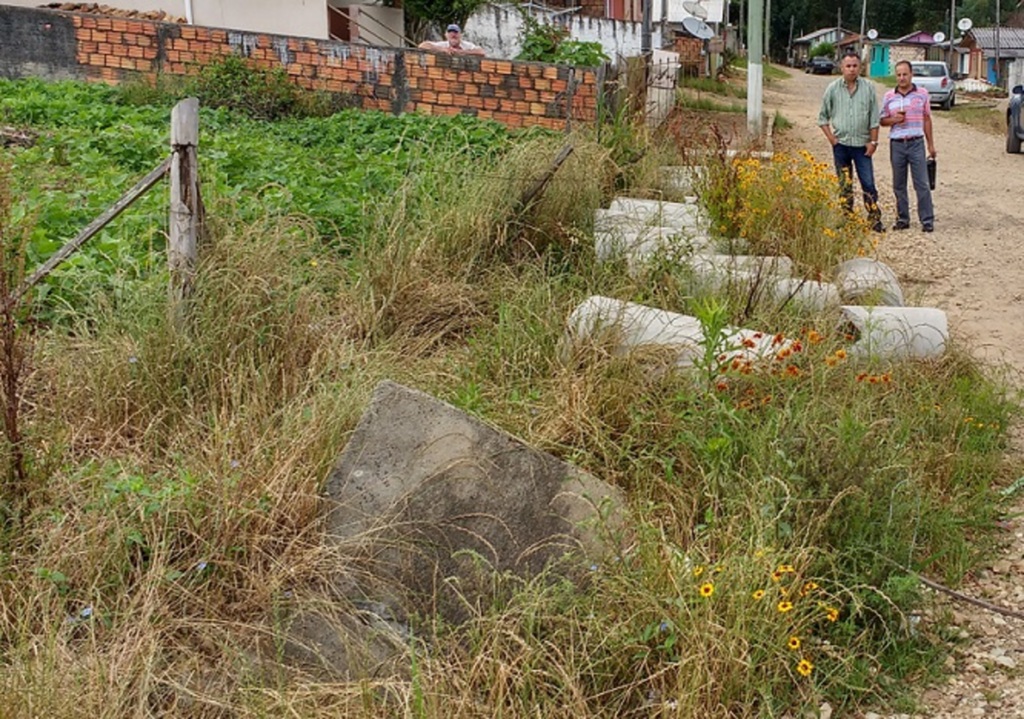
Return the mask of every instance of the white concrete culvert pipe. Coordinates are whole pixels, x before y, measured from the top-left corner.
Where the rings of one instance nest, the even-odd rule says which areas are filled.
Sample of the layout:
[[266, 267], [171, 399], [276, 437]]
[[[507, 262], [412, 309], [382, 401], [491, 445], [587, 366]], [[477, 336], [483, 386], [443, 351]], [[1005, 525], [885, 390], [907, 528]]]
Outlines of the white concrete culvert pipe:
[[791, 304], [801, 308], [822, 311], [837, 307], [842, 303], [838, 289], [834, 284], [795, 278], [787, 278], [776, 281], [771, 287], [772, 300], [780, 305]]
[[708, 223], [706, 216], [700, 207], [695, 204], [668, 202], [636, 198], [616, 197], [611, 202], [608, 209], [644, 221], [648, 224], [685, 228], [705, 228]]
[[851, 356], [890, 359], [931, 359], [940, 357], [944, 354], [949, 338], [947, 317], [945, 312], [937, 308], [872, 306], [841, 306], [840, 332], [854, 335], [855, 340], [848, 350]]
[[664, 256], [674, 261], [684, 261], [687, 256], [707, 248], [709, 239], [680, 228], [657, 226], [647, 226], [637, 229], [618, 228], [595, 230], [594, 235], [596, 260], [602, 262], [624, 257], [632, 268], [637, 265], [659, 256]]
[[[676, 365], [680, 367], [693, 367], [705, 354], [705, 337], [699, 320], [694, 317], [621, 300], [600, 296], [591, 296], [575, 308], [568, 319], [567, 346], [592, 338], [606, 338], [614, 340], [617, 352], [624, 354], [638, 347], [663, 347], [676, 353]], [[772, 361], [779, 352], [792, 347], [792, 340], [777, 341], [773, 334], [749, 329], [727, 327], [722, 346], [715, 348], [715, 362], [726, 365], [736, 360], [754, 363]]]
[[685, 193], [693, 197], [693, 201], [696, 201], [697, 189], [703, 181], [706, 174], [705, 167], [698, 165], [684, 165], [680, 166], [664, 166], [659, 168], [660, 184], [665, 191]]
[[840, 264], [837, 269], [835, 283], [838, 288], [842, 301], [846, 304], [882, 305], [887, 306], [900, 307], [904, 305], [904, 296], [896, 274], [885, 264], [872, 258], [854, 258]]

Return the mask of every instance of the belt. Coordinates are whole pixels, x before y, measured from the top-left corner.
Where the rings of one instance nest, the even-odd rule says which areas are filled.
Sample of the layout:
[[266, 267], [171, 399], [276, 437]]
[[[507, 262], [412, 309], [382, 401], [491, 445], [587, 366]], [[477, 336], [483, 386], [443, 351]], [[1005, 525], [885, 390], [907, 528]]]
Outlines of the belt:
[[911, 142], [923, 139], [923, 136], [913, 136], [915, 137], [899, 138], [890, 138], [890, 142], [895, 142], [904, 143]]

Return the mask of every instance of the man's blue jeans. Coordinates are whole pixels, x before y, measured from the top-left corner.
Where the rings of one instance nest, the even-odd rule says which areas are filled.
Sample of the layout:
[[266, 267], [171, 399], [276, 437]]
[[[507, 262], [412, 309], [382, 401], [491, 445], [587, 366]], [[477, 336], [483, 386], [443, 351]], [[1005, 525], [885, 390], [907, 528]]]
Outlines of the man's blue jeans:
[[852, 213], [854, 201], [852, 182], [852, 174], [855, 167], [857, 178], [863, 192], [863, 199], [869, 218], [873, 223], [880, 221], [881, 215], [878, 203], [878, 194], [874, 180], [872, 159], [866, 153], [866, 147], [849, 146], [838, 143], [832, 147], [836, 171], [839, 177], [841, 191], [845, 201], [847, 211]]

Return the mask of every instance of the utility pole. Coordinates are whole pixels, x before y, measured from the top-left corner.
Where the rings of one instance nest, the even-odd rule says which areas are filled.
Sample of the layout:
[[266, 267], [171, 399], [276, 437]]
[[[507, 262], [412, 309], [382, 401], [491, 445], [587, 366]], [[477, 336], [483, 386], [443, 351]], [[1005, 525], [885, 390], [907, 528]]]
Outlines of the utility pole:
[[748, 136], [752, 139], [757, 139], [761, 137], [763, 123], [762, 116], [763, 69], [762, 60], [762, 38], [763, 0], [748, 0], [749, 13], [748, 18], [748, 62], [747, 85], [747, 118]]
[[770, 62], [770, 44], [771, 22], [771, 0], [766, 0], [765, 9], [764, 43], [763, 52], [766, 59]]
[[955, 6], [956, 0], [951, 0], [950, 13], [950, 20], [948, 40], [949, 44], [949, 50], [947, 62], [948, 69], [951, 74], [955, 72], [953, 65], [953, 43], [955, 23]]
[[792, 64], [792, 60], [793, 60], [791, 47], [792, 45], [794, 26], [795, 19], [795, 15], [791, 15], [788, 39], [786, 50], [787, 64]]
[[860, 30], [858, 42], [858, 54], [863, 60], [863, 41], [866, 30], [866, 16], [867, 0], [863, 0], [862, 5], [862, 9], [860, 21]]
[[642, 54], [646, 56], [651, 53], [652, 37], [651, 0], [643, 0], [642, 5], [642, 21], [641, 48]]
[[1001, 81], [1000, 54], [1001, 49], [1000, 42], [1001, 25], [1000, 18], [1001, 11], [1000, 0], [996, 0], [995, 36], [995, 74], [997, 87], [1002, 87]]
[[738, 37], [741, 44], [745, 44], [745, 37], [744, 33], [745, 25], [745, 12], [746, 8], [745, 4], [745, 0], [740, 0], [740, 5], [738, 27]]

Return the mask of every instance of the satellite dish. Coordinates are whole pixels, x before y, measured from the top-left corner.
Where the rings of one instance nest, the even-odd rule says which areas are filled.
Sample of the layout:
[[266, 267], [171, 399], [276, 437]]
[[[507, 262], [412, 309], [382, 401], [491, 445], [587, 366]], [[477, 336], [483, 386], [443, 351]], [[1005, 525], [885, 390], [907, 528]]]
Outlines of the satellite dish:
[[701, 20], [695, 17], [688, 17], [683, 19], [682, 24], [685, 30], [693, 36], [703, 40], [709, 39], [715, 36], [714, 30]]
[[933, 41], [936, 43], [942, 43], [946, 38], [945, 34], [940, 31], [933, 34]]
[[682, 7], [693, 16], [701, 20], [705, 20], [708, 16], [708, 12], [698, 1], [690, 0], [684, 0], [682, 3]]
[[962, 32], [967, 32], [973, 27], [973, 23], [971, 19], [967, 17], [964, 17], [959, 20], [957, 24], [958, 29]]
[[873, 28], [868, 30], [867, 35], [868, 39], [873, 40], [877, 39], [879, 35], [878, 30]]

